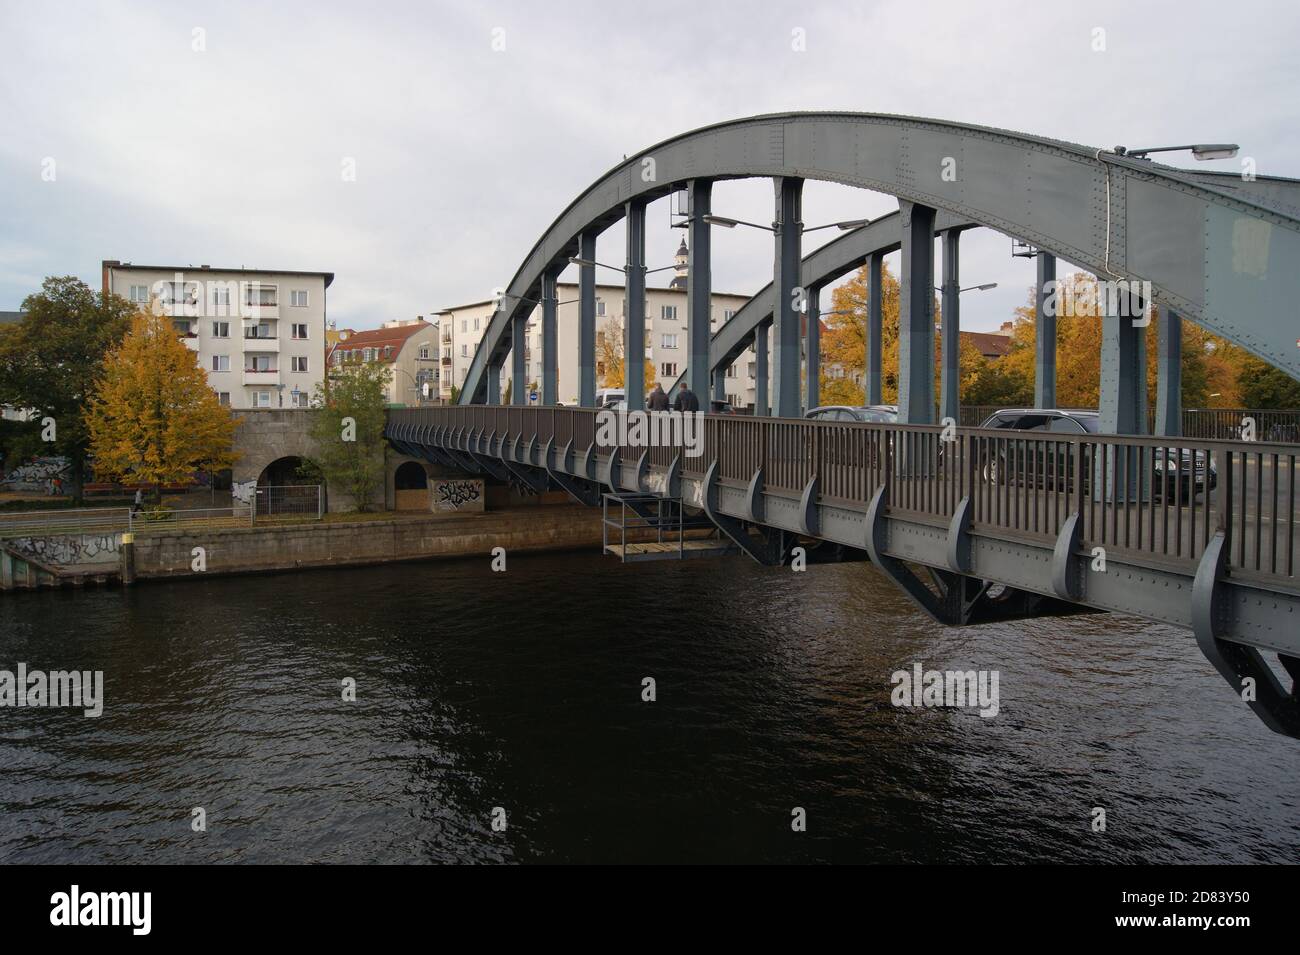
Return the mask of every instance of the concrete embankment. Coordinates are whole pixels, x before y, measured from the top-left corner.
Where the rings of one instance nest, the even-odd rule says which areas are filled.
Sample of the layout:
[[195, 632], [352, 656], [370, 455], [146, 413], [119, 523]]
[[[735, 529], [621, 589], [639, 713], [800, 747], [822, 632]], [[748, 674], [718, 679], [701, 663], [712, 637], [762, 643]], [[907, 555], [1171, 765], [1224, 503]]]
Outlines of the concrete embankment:
[[602, 539], [600, 510], [578, 506], [557, 506], [448, 516], [406, 516], [389, 519], [197, 531], [172, 531], [136, 537], [132, 550], [135, 580], [195, 575], [196, 548], [202, 548], [203, 574], [224, 574], [330, 566], [359, 565], [409, 560], [479, 556], [487, 559], [494, 547], [504, 547], [508, 553], [593, 547], [598, 550]]
[[602, 536], [600, 509], [565, 505], [437, 515], [398, 515], [376, 519], [246, 527], [188, 529], [139, 533], [128, 543], [115, 534], [112, 548], [101, 548], [100, 563], [64, 566], [44, 560], [50, 549], [0, 547], [0, 589], [11, 590], [205, 575], [294, 570], [325, 566], [360, 565], [435, 558], [490, 557], [493, 548], [502, 547], [509, 553], [586, 548], [599, 552]]

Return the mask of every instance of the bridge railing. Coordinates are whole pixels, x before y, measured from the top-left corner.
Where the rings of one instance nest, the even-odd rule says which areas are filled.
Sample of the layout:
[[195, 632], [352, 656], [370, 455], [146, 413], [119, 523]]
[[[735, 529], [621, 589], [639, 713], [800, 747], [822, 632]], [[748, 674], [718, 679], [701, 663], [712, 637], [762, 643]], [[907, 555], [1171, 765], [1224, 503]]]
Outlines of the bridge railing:
[[[683, 474], [699, 478], [716, 460], [720, 481], [743, 485], [761, 468], [766, 491], [797, 497], [816, 476], [820, 502], [864, 510], [880, 486], [885, 485], [889, 511], [945, 527], [963, 498], [969, 498], [973, 530], [1045, 543], [1056, 541], [1070, 513], [1079, 513], [1081, 545], [1191, 571], [1218, 528], [1228, 536], [1230, 570], [1294, 584], [1300, 560], [1296, 487], [1300, 476], [1300, 446], [1204, 439], [959, 429], [947, 433], [941, 426], [857, 423], [710, 415], [703, 418], [701, 454], [680, 456]], [[561, 447], [570, 441], [579, 454], [595, 442], [597, 453], [605, 456], [617, 445], [598, 441], [594, 409], [463, 406], [395, 411], [390, 420], [486, 429], [509, 442], [520, 437]], [[661, 444], [648, 449], [651, 467], [665, 469], [683, 448]], [[624, 461], [636, 461], [646, 447], [618, 443]]]

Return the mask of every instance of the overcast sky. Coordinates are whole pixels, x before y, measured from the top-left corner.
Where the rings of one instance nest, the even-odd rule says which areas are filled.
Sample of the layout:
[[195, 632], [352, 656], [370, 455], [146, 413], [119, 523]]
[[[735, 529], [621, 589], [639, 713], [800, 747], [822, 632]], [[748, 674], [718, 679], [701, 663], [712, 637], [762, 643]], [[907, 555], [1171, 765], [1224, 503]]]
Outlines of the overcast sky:
[[[1299, 176], [1300, 6], [1292, 2], [1192, 3], [903, 2], [585, 3], [221, 3], [218, 9], [173, 2], [51, 5], [0, 0], [0, 310], [13, 309], [50, 274], [77, 274], [97, 289], [100, 260], [333, 271], [329, 317], [358, 329], [486, 297], [509, 280], [538, 236], [572, 199], [626, 155], [691, 128], [738, 117], [784, 110], [839, 109], [907, 114], [1003, 127], [1101, 147], [1236, 141], [1264, 175]], [[998, 290], [963, 297], [963, 326], [995, 329], [1025, 298], [1033, 263], [1011, 257], [1008, 238], [982, 230], [963, 238], [963, 282], [1000, 282]], [[714, 289], [750, 294], [771, 279], [771, 237], [752, 230], [715, 230]], [[896, 209], [890, 196], [809, 182], [803, 217], [808, 226]], [[749, 179], [715, 187], [715, 213], [771, 221], [771, 184]], [[680, 236], [661, 201], [648, 212], [648, 265], [669, 264]], [[599, 259], [622, 261], [623, 231], [616, 226], [600, 239]], [[804, 52], [791, 49], [796, 27], [807, 36]], [[341, 175], [347, 158], [355, 161], [355, 182]], [[1105, 51], [1092, 49], [1098, 27], [1105, 30]], [[1234, 160], [1201, 167], [1239, 170]]]

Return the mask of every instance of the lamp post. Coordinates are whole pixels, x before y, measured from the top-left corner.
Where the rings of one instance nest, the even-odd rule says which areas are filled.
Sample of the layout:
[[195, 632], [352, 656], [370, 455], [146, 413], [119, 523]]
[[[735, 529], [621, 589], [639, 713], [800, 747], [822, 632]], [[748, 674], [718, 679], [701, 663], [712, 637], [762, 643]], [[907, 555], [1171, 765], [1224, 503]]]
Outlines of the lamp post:
[[1130, 150], [1123, 146], [1116, 146], [1114, 150], [1115, 154], [1137, 159], [1146, 159], [1150, 153], [1190, 151], [1196, 160], [1201, 161], [1234, 158], [1237, 154], [1240, 147], [1236, 144], [1217, 143], [1219, 144], [1194, 144], [1174, 146], [1147, 147], [1134, 150]]

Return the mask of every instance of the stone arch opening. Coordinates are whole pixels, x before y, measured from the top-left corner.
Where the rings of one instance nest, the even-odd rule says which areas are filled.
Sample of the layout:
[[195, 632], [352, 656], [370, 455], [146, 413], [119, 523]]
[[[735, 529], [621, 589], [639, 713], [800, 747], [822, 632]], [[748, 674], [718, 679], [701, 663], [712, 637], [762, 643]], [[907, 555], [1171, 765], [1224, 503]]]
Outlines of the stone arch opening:
[[299, 473], [304, 463], [304, 458], [292, 455], [278, 458], [266, 465], [259, 474], [257, 480], [258, 487], [272, 487], [314, 485], [317, 481]]
[[397, 468], [394, 477], [394, 488], [398, 491], [425, 490], [428, 486], [428, 476], [426, 470], [418, 461], [407, 461]]

